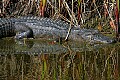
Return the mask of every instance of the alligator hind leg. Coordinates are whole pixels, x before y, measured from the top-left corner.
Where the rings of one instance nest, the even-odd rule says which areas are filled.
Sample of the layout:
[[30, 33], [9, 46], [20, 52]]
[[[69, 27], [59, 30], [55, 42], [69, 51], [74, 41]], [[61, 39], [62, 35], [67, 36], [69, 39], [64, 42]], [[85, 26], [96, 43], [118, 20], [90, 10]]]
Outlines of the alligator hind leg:
[[33, 38], [33, 31], [30, 27], [29, 29], [29, 26], [24, 23], [15, 23], [15, 25], [14, 25], [16, 29], [15, 32], [16, 30], [16, 34], [15, 38], [18, 39], [29, 38]]

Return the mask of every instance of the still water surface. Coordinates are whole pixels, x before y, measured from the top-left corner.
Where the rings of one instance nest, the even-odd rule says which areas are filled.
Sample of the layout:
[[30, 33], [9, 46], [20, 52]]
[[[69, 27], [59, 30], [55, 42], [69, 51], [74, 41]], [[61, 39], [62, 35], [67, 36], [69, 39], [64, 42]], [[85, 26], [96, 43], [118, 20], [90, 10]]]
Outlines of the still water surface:
[[118, 56], [119, 58], [120, 56], [120, 47], [119, 43], [113, 44], [93, 44], [74, 42], [66, 42], [62, 44], [56, 43], [52, 42], [54, 41], [38, 40], [30, 40], [20, 41], [16, 41], [12, 39], [3, 39], [5, 40], [0, 40], [0, 80], [116, 80], [120, 79], [119, 69], [120, 64]]

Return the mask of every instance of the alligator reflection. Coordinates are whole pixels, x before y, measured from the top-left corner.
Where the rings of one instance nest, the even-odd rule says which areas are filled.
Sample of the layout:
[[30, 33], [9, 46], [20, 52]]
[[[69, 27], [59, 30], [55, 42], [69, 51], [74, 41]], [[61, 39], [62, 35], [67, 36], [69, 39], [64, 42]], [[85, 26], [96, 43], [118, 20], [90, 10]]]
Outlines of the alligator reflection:
[[81, 42], [66, 42], [62, 44], [56, 43], [55, 42], [51, 40], [52, 41], [48, 40], [50, 41], [42, 40], [24, 40], [16, 41], [13, 39], [4, 39], [6, 40], [1, 40], [0, 43], [1, 44], [0, 47], [0, 53], [2, 54], [6, 53], [5, 54], [7, 53], [12, 54], [25, 54], [23, 53], [30, 54], [38, 54], [43, 53], [43, 54], [47, 53], [51, 53], [55, 54], [58, 53], [56, 54], [61, 53], [65, 53], [71, 51], [78, 52], [89, 51], [93, 51], [94, 49], [98, 50], [96, 49], [100, 48], [104, 46], [106, 46], [109, 44], [97, 44], [91, 45], [93, 44], [87, 44], [84, 42], [85, 43]]
[[118, 74], [119, 68], [118, 57], [120, 56], [118, 53], [120, 52], [120, 48], [119, 44], [109, 45], [91, 45], [80, 43], [70, 42], [62, 44], [63, 45], [56, 43], [52, 43], [52, 41], [28, 40], [27, 42], [27, 40], [23, 42], [17, 42], [11, 39], [6, 39], [8, 40], [1, 40], [0, 43], [0, 79], [3, 80], [24, 80], [35, 80], [33, 79], [41, 80], [45, 79], [46, 80], [54, 80], [52, 79], [59, 80], [57, 79], [62, 80], [91, 80], [91, 79], [95, 80], [99, 79], [100, 80], [110, 80], [110, 79], [114, 80], [118, 80], [119, 76], [119, 72]]

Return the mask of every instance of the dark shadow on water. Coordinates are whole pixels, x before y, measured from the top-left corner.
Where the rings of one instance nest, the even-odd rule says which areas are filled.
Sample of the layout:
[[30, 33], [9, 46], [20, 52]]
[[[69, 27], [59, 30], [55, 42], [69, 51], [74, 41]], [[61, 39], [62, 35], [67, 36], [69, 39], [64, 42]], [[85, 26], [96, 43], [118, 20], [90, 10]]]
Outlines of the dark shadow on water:
[[12, 39], [3, 40], [0, 40], [0, 80], [116, 80], [120, 79], [120, 73], [119, 75], [120, 68], [119, 70], [120, 63], [117, 61], [120, 61], [118, 57], [120, 57], [119, 51], [120, 53], [120, 48], [119, 43], [115, 44], [99, 44], [93, 45], [85, 43], [73, 42], [65, 42], [64, 44], [54, 43], [53, 41], [39, 40], [30, 40], [16, 41]]

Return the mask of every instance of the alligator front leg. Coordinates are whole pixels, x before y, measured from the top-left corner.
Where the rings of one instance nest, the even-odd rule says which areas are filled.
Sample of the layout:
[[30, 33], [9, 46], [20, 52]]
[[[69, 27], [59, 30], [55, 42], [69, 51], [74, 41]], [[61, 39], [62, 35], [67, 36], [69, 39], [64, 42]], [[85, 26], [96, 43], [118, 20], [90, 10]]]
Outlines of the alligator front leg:
[[15, 26], [14, 24], [16, 33], [15, 39], [19, 39], [28, 38], [33, 38], [34, 36], [33, 35], [33, 31], [30, 27], [29, 29], [29, 26], [24, 23], [15, 23]]

